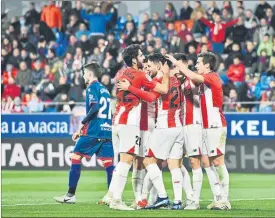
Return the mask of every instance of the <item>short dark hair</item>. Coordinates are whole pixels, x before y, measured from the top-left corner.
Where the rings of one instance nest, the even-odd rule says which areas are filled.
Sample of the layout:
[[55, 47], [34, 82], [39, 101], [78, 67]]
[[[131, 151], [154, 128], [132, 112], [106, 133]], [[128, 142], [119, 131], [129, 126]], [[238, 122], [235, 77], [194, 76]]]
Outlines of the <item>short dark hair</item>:
[[125, 63], [128, 67], [132, 67], [133, 63], [132, 65], [132, 60], [133, 58], [137, 58], [138, 57], [138, 53], [141, 49], [140, 45], [136, 44], [133, 44], [125, 48], [122, 52], [122, 56]]
[[211, 71], [215, 71], [217, 66], [217, 58], [215, 54], [211, 52], [204, 52], [199, 54], [198, 53], [198, 58], [202, 58], [203, 64], [206, 65], [204, 64], [209, 64], [210, 69]]
[[148, 61], [148, 56], [146, 55], [144, 60], [143, 63], [147, 63]]
[[84, 70], [92, 71], [94, 76], [95, 77], [99, 78], [101, 76], [102, 72], [100, 67], [99, 64], [98, 64], [94, 61], [92, 62], [82, 66], [83, 76], [84, 74]]
[[170, 69], [172, 66], [172, 62], [168, 60], [160, 53], [156, 53], [148, 56], [148, 60], [149, 60], [155, 63], [157, 62], [158, 63], [160, 62], [161, 64], [165, 64], [166, 61]]
[[185, 54], [181, 53], [176, 53], [175, 55], [174, 53], [174, 58], [177, 60], [179, 60], [183, 62], [187, 62], [187, 56]]

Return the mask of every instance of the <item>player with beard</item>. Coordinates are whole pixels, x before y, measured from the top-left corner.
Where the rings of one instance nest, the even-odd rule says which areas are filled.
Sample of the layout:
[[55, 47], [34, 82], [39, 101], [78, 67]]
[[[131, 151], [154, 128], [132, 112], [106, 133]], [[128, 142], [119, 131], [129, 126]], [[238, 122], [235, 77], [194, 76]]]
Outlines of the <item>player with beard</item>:
[[[141, 105], [140, 98], [128, 91], [117, 90], [117, 99], [116, 110], [113, 117], [113, 126], [112, 137], [114, 145], [118, 147], [120, 156], [120, 160], [114, 171], [112, 180], [107, 195], [102, 199], [106, 204], [110, 204], [110, 208], [120, 210], [133, 210], [133, 208], [128, 207], [122, 201], [122, 194], [126, 184], [129, 170], [131, 167], [133, 159], [139, 151], [139, 147], [141, 146], [140, 137], [140, 127]], [[128, 67], [119, 71], [116, 76], [115, 80], [118, 84], [121, 80], [125, 79], [129, 80], [134, 87], [139, 88], [146, 88], [154, 91], [158, 93], [167, 93], [169, 86], [169, 71], [164, 73], [163, 82], [162, 84], [152, 80], [146, 73], [140, 71], [140, 69], [144, 60], [144, 56], [141, 51], [140, 46], [135, 44], [127, 47], [122, 54], [124, 62]]]
[[[158, 100], [158, 110], [156, 127], [153, 131], [148, 142], [148, 146], [147, 154], [144, 161], [148, 174], [155, 188], [157, 189], [158, 197], [157, 201], [151, 206], [146, 208], [154, 209], [170, 205], [170, 203], [163, 182], [161, 169], [157, 165], [158, 161], [168, 160], [168, 166], [172, 176], [174, 195], [175, 199], [171, 209], [177, 210], [182, 208], [182, 186], [183, 176], [180, 167], [180, 163], [183, 153], [183, 137], [182, 126], [181, 103], [181, 84], [174, 74], [173, 70], [170, 71], [169, 84], [169, 93], [161, 95], [157, 94]], [[161, 65], [163, 65], [166, 61], [164, 57], [160, 54], [155, 54], [148, 57], [148, 62], [149, 68], [152, 73], [159, 73], [156, 77], [160, 83], [162, 80], [162, 76], [159, 70]], [[146, 92], [136, 88], [134, 90], [128, 83], [128, 87], [122, 87], [130, 91], [134, 94], [140, 96], [140, 93]], [[142, 202], [146, 202], [145, 198]], [[171, 63], [170, 68], [171, 70]]]
[[[135, 158], [133, 162], [132, 183], [135, 199], [131, 206], [131, 207], [135, 209], [139, 209], [145, 206], [137, 204], [143, 199], [142, 194], [146, 196], [146, 200], [149, 192], [150, 194], [149, 203], [153, 203], [156, 201], [157, 195], [156, 189], [154, 188], [150, 179], [145, 169], [143, 162], [147, 148], [147, 143], [150, 135], [155, 127], [156, 107], [156, 102], [148, 102], [143, 100], [141, 103], [141, 108], [140, 131], [141, 145], [139, 148], [139, 152]], [[154, 81], [154, 75], [148, 69], [148, 58], [145, 58], [143, 64], [143, 72], [150, 76]], [[147, 88], [143, 90], [149, 91]], [[119, 87], [121, 83], [119, 83], [118, 86]]]
[[217, 201], [212, 205], [212, 209], [228, 210], [232, 209], [228, 198], [229, 192], [229, 176], [228, 171], [225, 165], [224, 157], [225, 151], [227, 129], [227, 125], [225, 117], [222, 110], [223, 100], [222, 82], [218, 74], [214, 72], [217, 63], [217, 59], [214, 53], [211, 52], [199, 53], [196, 67], [197, 73], [189, 70], [187, 66], [178, 61], [172, 55], [166, 55], [166, 58], [171, 61], [174, 65], [178, 66], [180, 70], [185, 76], [193, 81], [197, 84], [202, 84], [201, 87], [200, 106], [202, 119], [203, 135], [203, 143], [205, 143], [208, 156], [215, 167], [221, 184], [221, 199]]

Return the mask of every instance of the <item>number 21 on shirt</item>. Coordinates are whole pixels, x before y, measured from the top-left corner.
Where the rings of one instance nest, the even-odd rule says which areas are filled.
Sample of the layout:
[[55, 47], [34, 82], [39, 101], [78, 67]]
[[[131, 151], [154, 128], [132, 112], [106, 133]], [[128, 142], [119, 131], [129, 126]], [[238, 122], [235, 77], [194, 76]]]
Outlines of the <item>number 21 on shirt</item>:
[[105, 119], [112, 119], [111, 114], [112, 116], [111, 112], [111, 108], [110, 104], [111, 100], [110, 98], [101, 97], [99, 103], [101, 107], [100, 108], [98, 112], [98, 118]]

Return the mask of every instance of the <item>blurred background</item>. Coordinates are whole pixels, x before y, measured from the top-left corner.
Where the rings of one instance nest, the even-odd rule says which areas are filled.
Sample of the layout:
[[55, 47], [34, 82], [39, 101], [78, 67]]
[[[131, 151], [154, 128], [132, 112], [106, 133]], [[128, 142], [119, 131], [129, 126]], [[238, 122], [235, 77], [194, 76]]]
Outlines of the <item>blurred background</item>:
[[[180, 52], [187, 53], [189, 67], [194, 70], [197, 54], [204, 51], [213, 51], [219, 58], [218, 72], [223, 82], [224, 106], [229, 127], [228, 135], [229, 141], [227, 161], [230, 169], [238, 171], [245, 170], [249, 171], [270, 172], [275, 169], [275, 161], [263, 162], [271, 157], [275, 159], [275, 120], [274, 116], [275, 104], [275, 7], [274, 1], [128, 1], [32, 1], [2, 0], [1, 5], [1, 88], [2, 138], [5, 142], [3, 147], [6, 157], [1, 166], [9, 168], [23, 169], [28, 166], [32, 169], [41, 166], [57, 169], [69, 166], [64, 154], [69, 152], [68, 146], [72, 147], [73, 143], [68, 137], [76, 129], [85, 112], [85, 86], [80, 68], [84, 64], [95, 60], [102, 66], [102, 74], [100, 80], [109, 90], [113, 98], [113, 105], [115, 105], [115, 93], [113, 82], [116, 72], [124, 66], [120, 51], [127, 46], [136, 43], [141, 45], [145, 55], [159, 52], [163, 54]], [[14, 145], [15, 138], [21, 142], [22, 150], [27, 154], [32, 145], [39, 141], [41, 142], [40, 150], [45, 157], [35, 156], [37, 150], [32, 150], [34, 156], [26, 157], [26, 162], [13, 163], [11, 160], [20, 149]], [[248, 163], [242, 162], [246, 154]], [[53, 140], [50, 147], [47, 138]], [[52, 162], [46, 161], [48, 157], [52, 158]], [[226, 25], [220, 26], [223, 21]], [[63, 142], [60, 138], [65, 138]], [[62, 144], [57, 144], [61, 140]]]

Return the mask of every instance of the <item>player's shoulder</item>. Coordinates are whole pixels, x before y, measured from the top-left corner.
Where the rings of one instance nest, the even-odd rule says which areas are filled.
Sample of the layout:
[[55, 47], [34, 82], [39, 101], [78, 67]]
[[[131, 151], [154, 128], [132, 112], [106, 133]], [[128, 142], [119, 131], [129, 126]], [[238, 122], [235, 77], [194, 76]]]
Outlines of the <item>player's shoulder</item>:
[[205, 74], [203, 75], [205, 80], [207, 81], [205, 82], [211, 83], [213, 85], [217, 86], [221, 86], [222, 84], [222, 82], [220, 76], [215, 72], [210, 72], [212, 73]]

